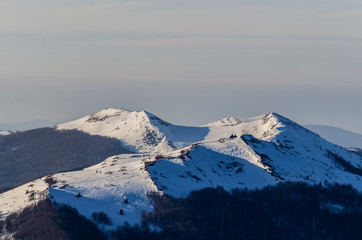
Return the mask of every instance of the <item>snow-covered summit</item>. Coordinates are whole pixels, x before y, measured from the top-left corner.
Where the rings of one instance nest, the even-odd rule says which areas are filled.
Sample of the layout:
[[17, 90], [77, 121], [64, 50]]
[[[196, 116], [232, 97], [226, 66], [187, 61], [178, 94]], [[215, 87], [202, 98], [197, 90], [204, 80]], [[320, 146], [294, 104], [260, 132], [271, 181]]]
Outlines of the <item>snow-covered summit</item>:
[[[165, 136], [158, 127], [158, 125], [167, 125], [167, 123], [147, 112], [143, 111], [139, 112], [110, 108], [108, 108], [84, 117], [77, 120], [62, 124], [56, 126], [58, 130], [75, 129], [94, 135], [98, 135], [120, 139], [119, 140], [132, 150], [143, 153], [150, 152], [156, 149], [160, 144], [164, 144], [165, 140]], [[172, 150], [172, 145], [168, 146], [163, 146], [167, 148], [167, 149]]]
[[228, 117], [217, 121], [203, 125], [205, 127], [210, 127], [227, 126], [233, 126], [238, 124], [242, 122], [240, 119], [233, 117]]
[[[58, 182], [49, 189], [56, 202], [65, 203], [77, 208], [84, 215], [90, 217], [92, 209], [105, 212], [111, 217], [113, 222], [120, 223], [124, 221], [137, 222], [140, 218], [140, 211], [152, 209], [147, 196], [149, 190], [179, 196], [185, 196], [191, 191], [207, 187], [222, 186], [226, 189], [240, 187], [257, 188], [283, 181], [304, 181], [312, 184], [337, 183], [350, 184], [362, 192], [362, 158], [346, 149], [331, 143], [289, 119], [274, 112], [245, 120], [231, 117], [199, 127], [180, 126], [169, 123], [146, 111], [131, 111], [111, 108], [102, 110], [74, 121], [58, 125], [56, 129], [76, 129], [90, 134], [116, 138], [136, 153], [132, 154], [123, 154], [107, 158], [104, 162], [79, 171], [56, 174], [52, 177]], [[23, 186], [17, 190], [6, 192], [0, 195], [0, 199], [17, 198], [16, 204], [4, 204], [0, 202], [0, 210], [13, 211], [28, 204]], [[121, 207], [127, 213], [121, 218], [117, 212]], [[43, 182], [37, 191], [43, 192]], [[77, 198], [73, 197], [78, 193], [85, 197]], [[131, 202], [126, 204], [121, 201], [126, 198]]]
[[57, 125], [57, 129], [76, 129], [90, 134], [116, 138], [118, 139], [128, 147], [136, 152], [143, 153], [172, 151], [179, 148], [182, 148], [197, 142], [213, 141], [228, 137], [233, 134], [251, 134], [259, 138], [273, 137], [277, 130], [273, 130], [272, 124], [277, 125], [277, 118], [271, 118], [271, 114], [261, 116], [243, 121], [233, 117], [225, 118], [219, 121], [200, 127], [193, 127], [179, 126], [171, 124], [146, 111], [131, 111], [120, 109], [108, 108], [68, 123]]
[[[275, 112], [244, 120], [231, 117], [199, 127], [189, 127], [173, 125], [146, 111], [137, 112], [115, 109], [105, 109], [99, 112], [69, 123], [59, 125], [58, 129], [70, 129], [75, 128], [89, 133], [116, 138], [133, 148], [137, 152], [150, 155], [159, 154], [166, 156], [172, 152], [195, 145], [202, 145], [213, 151], [244, 159], [251, 163], [280, 177], [280, 179], [297, 178], [302, 175], [311, 175], [306, 173], [301, 174], [294, 166], [302, 166], [306, 169], [314, 169], [316, 164], [344, 169], [346, 166], [334, 159], [338, 158], [345, 159], [345, 163], [350, 164], [352, 168], [362, 169], [362, 161], [359, 157], [347, 150], [326, 141], [318, 135], [287, 118]], [[324, 168], [317, 171], [328, 171]], [[320, 174], [317, 179], [320, 180]]]

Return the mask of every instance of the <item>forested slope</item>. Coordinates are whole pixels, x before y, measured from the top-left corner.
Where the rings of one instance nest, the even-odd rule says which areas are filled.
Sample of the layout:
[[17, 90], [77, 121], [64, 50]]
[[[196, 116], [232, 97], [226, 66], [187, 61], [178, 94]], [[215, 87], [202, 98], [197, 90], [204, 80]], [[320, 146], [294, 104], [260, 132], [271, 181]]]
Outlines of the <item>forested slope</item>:
[[0, 136], [0, 193], [8, 189], [41, 177], [59, 172], [84, 168], [98, 163], [110, 156], [123, 153], [127, 153], [130, 151], [123, 146], [119, 140], [112, 138], [92, 135], [76, 130], [57, 130], [54, 128], [42, 128], [21, 132], [5, 136]]

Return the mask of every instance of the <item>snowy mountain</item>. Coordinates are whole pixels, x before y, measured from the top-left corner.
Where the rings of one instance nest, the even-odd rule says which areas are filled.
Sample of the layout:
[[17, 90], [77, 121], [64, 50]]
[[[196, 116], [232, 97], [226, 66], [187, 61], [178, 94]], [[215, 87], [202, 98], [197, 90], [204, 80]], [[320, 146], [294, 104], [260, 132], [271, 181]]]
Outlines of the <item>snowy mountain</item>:
[[320, 135], [320, 136], [333, 143], [341, 146], [347, 148], [362, 148], [362, 134], [360, 134], [343, 129], [335, 127], [328, 126], [322, 125], [305, 125], [305, 127], [311, 130]]
[[[82, 170], [53, 174], [0, 194], [0, 213], [3, 217], [48, 196], [58, 203], [64, 203], [76, 208], [82, 214], [89, 218], [93, 212], [104, 211], [112, 220], [114, 227], [124, 222], [135, 223], [140, 221], [142, 211], [153, 209], [148, 194], [152, 192], [164, 193], [179, 197], [185, 197], [193, 190], [209, 187], [223, 186], [227, 190], [239, 187], [258, 188], [284, 181], [302, 181], [312, 184], [338, 183], [351, 185], [362, 192], [362, 158], [348, 150], [327, 141], [311, 131], [286, 118], [275, 113], [268, 114], [245, 120], [234, 118], [227, 118], [199, 127], [178, 126], [165, 122], [154, 115], [144, 111], [139, 112], [116, 109], [105, 109], [74, 121], [58, 125], [57, 130], [78, 130], [92, 135], [116, 138], [125, 146], [132, 150], [134, 154], [120, 154], [109, 157], [100, 163]], [[119, 214], [121, 208], [125, 215]]]
[[68, 123], [57, 125], [58, 130], [75, 129], [91, 134], [116, 138], [136, 152], [141, 153], [148, 153], [167, 152], [172, 151], [182, 146], [186, 146], [203, 139], [207, 132], [207, 128], [187, 127], [172, 125], [145, 111], [139, 112], [131, 112], [126, 110], [112, 109], [104, 109], [104, 110], [74, 121]]

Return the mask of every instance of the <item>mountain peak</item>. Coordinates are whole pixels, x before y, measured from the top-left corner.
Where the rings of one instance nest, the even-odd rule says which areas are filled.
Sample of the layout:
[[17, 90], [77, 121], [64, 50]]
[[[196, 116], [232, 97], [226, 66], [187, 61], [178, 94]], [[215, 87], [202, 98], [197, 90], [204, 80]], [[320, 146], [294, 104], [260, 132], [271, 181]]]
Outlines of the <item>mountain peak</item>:
[[147, 111], [142, 111], [141, 113], [145, 114], [149, 120], [152, 125], [163, 125], [168, 126], [171, 125], [167, 122], [163, 120], [151, 113]]
[[101, 122], [106, 120], [107, 119], [116, 117], [121, 115], [122, 114], [128, 114], [131, 112], [127, 110], [118, 109], [114, 108], [106, 108], [85, 117], [83, 118], [87, 118], [86, 121], [87, 122], [91, 123], [91, 122], [95, 123], [96, 122]]
[[285, 117], [278, 113], [274, 112], [270, 112], [269, 114], [266, 114], [266, 117], [273, 117], [277, 119], [278, 121], [283, 122], [287, 121], [291, 121], [291, 120]]
[[301, 126], [299, 125], [295, 122], [284, 116], [278, 113], [274, 112], [270, 112], [270, 113], [265, 116], [268, 117], [274, 117], [278, 121], [282, 123], [296, 125]]
[[126, 109], [118, 108], [105, 108], [101, 110], [90, 115], [112, 115], [122, 113], [128, 113], [132, 112]]
[[[57, 126], [58, 129], [67, 130], [74, 129], [85, 132], [92, 135], [97, 135], [119, 139], [124, 144], [131, 149], [137, 152], [151, 152], [157, 148], [157, 146], [163, 142], [167, 142], [167, 140], [163, 141], [165, 134], [160, 129], [161, 126], [168, 126], [171, 125], [150, 113], [145, 111], [130, 111], [122, 109], [111, 108], [107, 108], [100, 111], [71, 122], [61, 124]], [[165, 147], [157, 149], [166, 149]]]
[[236, 125], [242, 122], [240, 119], [233, 117], [227, 117], [220, 120], [204, 125], [202, 126], [205, 127], [210, 127], [227, 126], [231, 126]]
[[100, 111], [115, 111], [118, 112], [116, 111], [121, 112], [132, 112], [130, 110], [123, 108], [105, 108]]
[[[229, 117], [201, 127], [189, 127], [169, 124], [148, 111], [130, 111], [121, 109], [107, 108], [74, 121], [58, 125], [58, 129], [75, 129], [93, 135], [99, 135], [118, 139], [124, 147], [135, 152], [131, 154], [122, 154], [109, 157], [101, 163], [78, 171], [56, 174], [51, 177], [57, 182], [51, 187], [44, 183], [45, 178], [24, 185], [15, 190], [0, 194], [0, 209], [7, 214], [33, 202], [29, 201], [29, 191], [36, 190], [38, 195], [49, 190], [55, 201], [76, 207], [81, 214], [90, 217], [94, 209], [101, 210], [111, 217], [113, 222], [120, 223], [124, 221], [138, 221], [142, 211], [151, 209], [148, 192], [156, 191], [172, 195], [185, 197], [190, 191], [219, 185], [229, 189], [240, 187], [257, 188], [283, 181], [301, 181], [313, 184], [332, 183], [351, 184], [362, 192], [362, 158], [348, 150], [332, 144], [287, 118], [274, 112], [245, 120]], [[125, 197], [130, 201], [126, 204], [120, 205]], [[120, 206], [126, 213], [119, 217]], [[65, 149], [70, 155], [69, 159], [75, 156], [73, 152]], [[2, 199], [11, 199], [12, 205]], [[18, 151], [10, 146], [8, 151]], [[84, 197], [75, 198], [79, 194]]]

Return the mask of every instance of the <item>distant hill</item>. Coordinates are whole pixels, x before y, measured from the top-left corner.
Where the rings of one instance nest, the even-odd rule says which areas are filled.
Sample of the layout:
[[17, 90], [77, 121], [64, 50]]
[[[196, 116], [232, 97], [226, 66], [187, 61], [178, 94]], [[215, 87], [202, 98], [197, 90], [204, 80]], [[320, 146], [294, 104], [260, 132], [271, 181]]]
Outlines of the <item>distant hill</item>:
[[8, 124], [0, 123], [0, 130], [20, 131], [28, 130], [38, 128], [47, 127], [51, 127], [56, 125], [57, 124], [56, 122], [42, 119], [36, 119], [34, 120], [27, 121], [16, 123]]
[[358, 148], [362, 149], [362, 134], [360, 134], [346, 130], [340, 128], [322, 125], [305, 125], [303, 126], [318, 134], [322, 137], [326, 139], [326, 140], [343, 147], [348, 148]]

